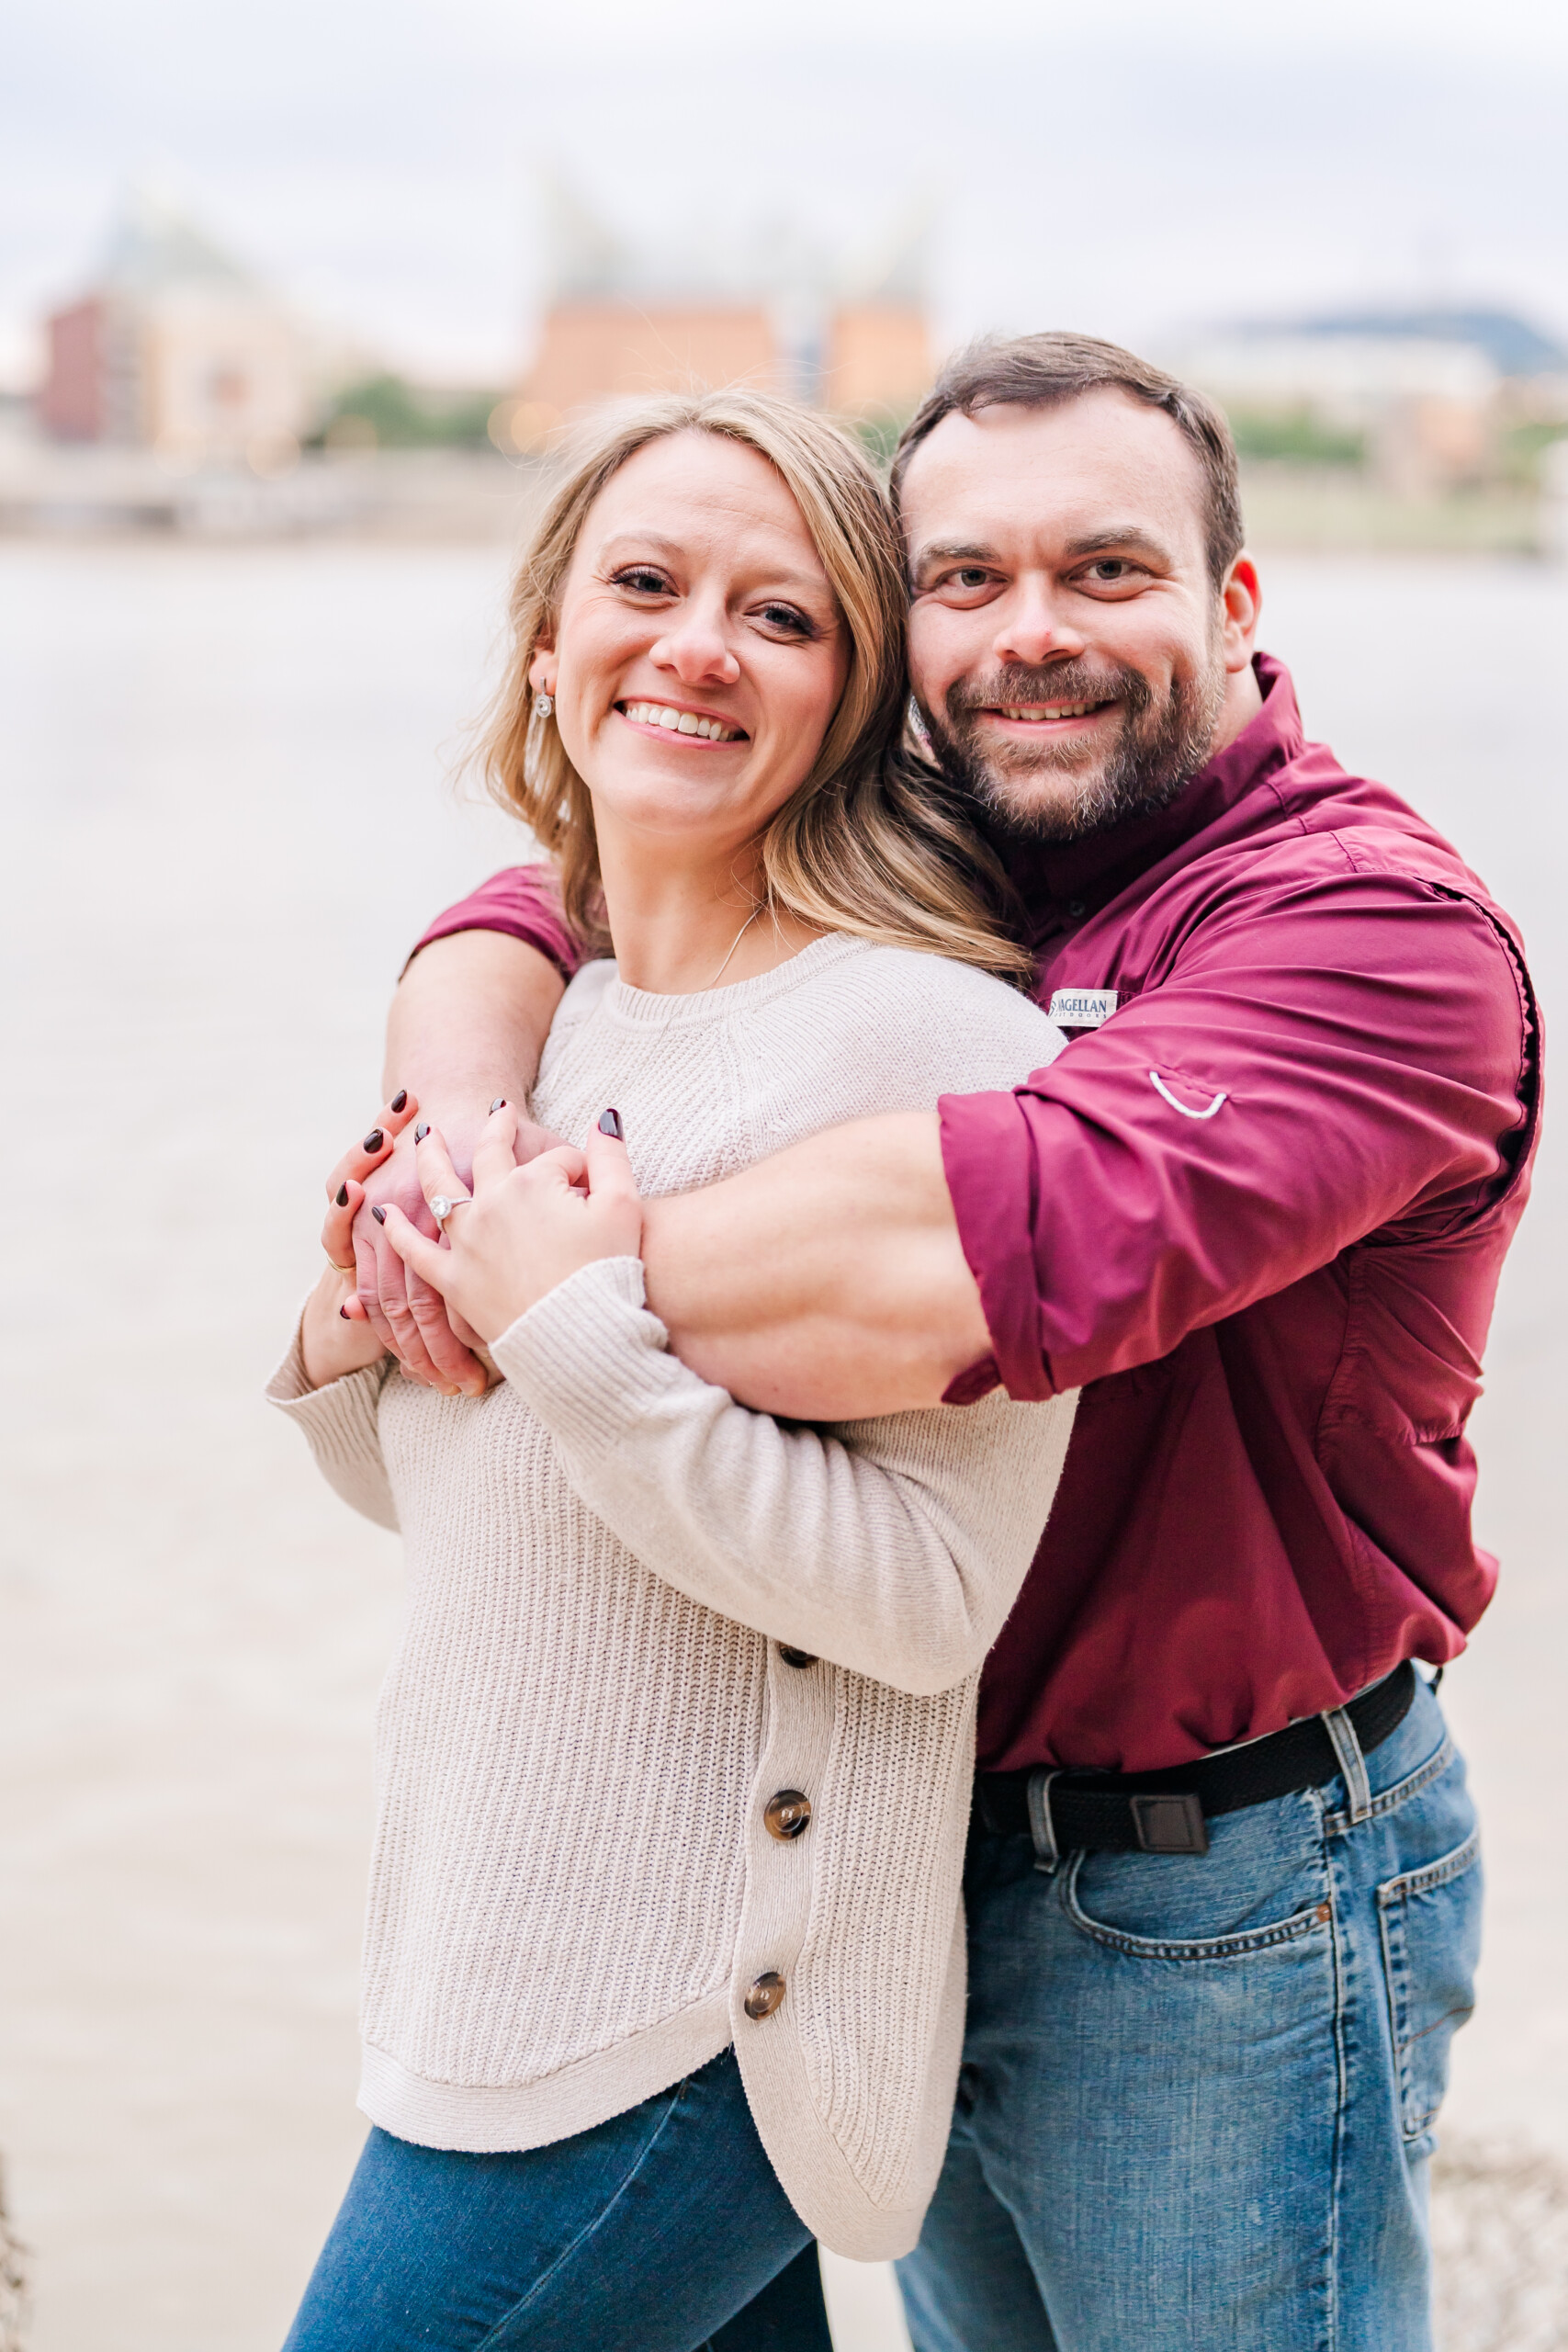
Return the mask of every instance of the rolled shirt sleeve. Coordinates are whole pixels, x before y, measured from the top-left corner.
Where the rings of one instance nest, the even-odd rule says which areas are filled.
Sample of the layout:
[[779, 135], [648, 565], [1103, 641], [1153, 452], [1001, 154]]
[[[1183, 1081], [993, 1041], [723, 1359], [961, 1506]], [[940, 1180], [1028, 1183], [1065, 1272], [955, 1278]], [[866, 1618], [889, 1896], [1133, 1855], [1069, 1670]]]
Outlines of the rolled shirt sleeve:
[[1399, 872], [1272, 877], [1265, 870], [1189, 931], [1109, 1021], [1011, 1093], [945, 1098], [941, 1107], [945, 1168], [967, 1260], [980, 1287], [1000, 1379], [1015, 1398], [1043, 1397], [1165, 1356], [1190, 1331], [1233, 1315], [1329, 1262], [1349, 1245], [1386, 1227], [1396, 1240], [1439, 1235], [1506, 1190], [1520, 1155], [1533, 1025], [1520, 970], [1498, 925], [1472, 899]]
[[409, 961], [434, 941], [468, 930], [491, 930], [515, 937], [542, 953], [570, 981], [583, 960], [583, 948], [566, 921], [554, 868], [546, 864], [504, 869], [490, 877], [468, 896], [436, 917], [418, 940]]

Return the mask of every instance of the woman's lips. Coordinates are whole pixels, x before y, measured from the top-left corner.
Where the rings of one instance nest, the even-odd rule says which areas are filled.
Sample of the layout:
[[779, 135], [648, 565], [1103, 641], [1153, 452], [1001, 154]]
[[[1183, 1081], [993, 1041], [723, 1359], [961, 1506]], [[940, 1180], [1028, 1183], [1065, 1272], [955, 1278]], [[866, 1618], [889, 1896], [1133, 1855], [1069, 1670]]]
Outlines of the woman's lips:
[[615, 706], [631, 723], [704, 741], [725, 742], [746, 740], [745, 731], [713, 715], [666, 704], [642, 700], [624, 702]]

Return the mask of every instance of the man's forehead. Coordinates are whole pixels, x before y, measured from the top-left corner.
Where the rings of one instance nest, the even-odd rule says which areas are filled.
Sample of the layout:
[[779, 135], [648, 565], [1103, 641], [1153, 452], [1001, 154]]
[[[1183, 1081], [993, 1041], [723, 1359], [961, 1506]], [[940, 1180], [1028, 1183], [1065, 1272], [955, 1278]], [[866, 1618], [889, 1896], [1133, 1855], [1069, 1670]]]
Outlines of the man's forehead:
[[1182, 553], [1203, 542], [1203, 476], [1196, 456], [1171, 418], [1120, 391], [1106, 390], [1034, 408], [1010, 403], [944, 417], [911, 458], [901, 488], [901, 507], [911, 555], [918, 562], [936, 551], [985, 548], [996, 553], [1046, 545], [1065, 553], [1132, 531], [1140, 531]]

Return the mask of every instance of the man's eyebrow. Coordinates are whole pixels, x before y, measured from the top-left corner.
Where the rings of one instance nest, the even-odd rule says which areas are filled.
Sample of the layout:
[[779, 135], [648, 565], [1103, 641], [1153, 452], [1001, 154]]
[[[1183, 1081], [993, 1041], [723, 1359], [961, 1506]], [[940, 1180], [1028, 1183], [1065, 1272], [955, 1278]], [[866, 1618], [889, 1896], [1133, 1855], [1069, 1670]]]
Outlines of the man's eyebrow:
[[1169, 548], [1157, 537], [1136, 525], [1096, 532], [1066, 542], [1066, 552], [1070, 558], [1078, 559], [1114, 550], [1145, 553], [1168, 565], [1173, 560]]
[[911, 569], [918, 574], [933, 563], [945, 561], [990, 562], [997, 560], [997, 550], [987, 543], [955, 540], [938, 540], [924, 544], [915, 550], [911, 559]]

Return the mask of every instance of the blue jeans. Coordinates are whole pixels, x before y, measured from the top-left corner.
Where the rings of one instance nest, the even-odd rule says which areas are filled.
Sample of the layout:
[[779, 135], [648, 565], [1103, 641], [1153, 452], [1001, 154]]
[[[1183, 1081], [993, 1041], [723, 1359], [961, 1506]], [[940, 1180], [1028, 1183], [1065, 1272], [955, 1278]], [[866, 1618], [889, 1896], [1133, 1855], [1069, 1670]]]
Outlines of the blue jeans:
[[412, 2352], [412, 2347], [541, 2352], [831, 2352], [814, 2245], [783, 2193], [754, 2130], [733, 2051], [727, 2051], [691, 2077], [587, 2132], [523, 2154], [479, 2154], [423, 2148], [373, 2129], [288, 2337], [285, 2352]]
[[916, 2352], [1427, 2352], [1431, 2343], [1427, 2208], [1431, 2126], [1445, 2087], [1450, 2041], [1471, 2007], [1482, 1892], [1473, 1810], [1436, 1699], [1423, 1680], [1403, 1724], [1366, 1759], [1367, 1786], [1353, 1799], [1345, 1781], [1214, 1819], [1206, 1857], [1078, 1853], [1043, 1873], [1027, 1838], [976, 1835], [966, 1872], [971, 1986], [965, 2052], [949, 2155], [917, 2250], [899, 2266]]

